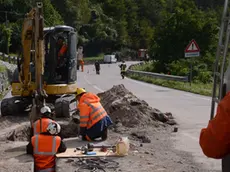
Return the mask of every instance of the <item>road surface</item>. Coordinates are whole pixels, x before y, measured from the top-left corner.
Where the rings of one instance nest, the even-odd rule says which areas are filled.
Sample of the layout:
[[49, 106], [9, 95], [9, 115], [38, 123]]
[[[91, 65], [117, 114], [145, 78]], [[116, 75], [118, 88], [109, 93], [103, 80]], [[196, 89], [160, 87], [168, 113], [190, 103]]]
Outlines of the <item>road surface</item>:
[[[101, 65], [101, 74], [96, 76], [93, 65], [85, 66], [85, 72], [78, 72], [78, 79], [79, 87], [83, 87], [90, 91], [97, 93], [105, 91], [111, 88], [113, 85], [124, 84], [126, 88], [136, 95], [138, 97], [146, 101], [149, 105], [162, 111], [163, 112], [171, 112], [176, 119], [179, 124], [179, 130], [177, 134], [173, 137], [175, 149], [190, 152], [193, 156], [195, 161], [203, 165], [203, 167], [209, 170], [221, 170], [221, 165], [220, 160], [216, 160], [210, 159], [205, 157], [202, 152], [199, 145], [199, 136], [201, 128], [206, 127], [209, 119], [210, 112], [211, 98], [194, 94], [158, 86], [126, 78], [122, 80], [119, 73], [119, 69], [118, 64], [105, 64]], [[129, 62], [128, 65], [135, 62]]]

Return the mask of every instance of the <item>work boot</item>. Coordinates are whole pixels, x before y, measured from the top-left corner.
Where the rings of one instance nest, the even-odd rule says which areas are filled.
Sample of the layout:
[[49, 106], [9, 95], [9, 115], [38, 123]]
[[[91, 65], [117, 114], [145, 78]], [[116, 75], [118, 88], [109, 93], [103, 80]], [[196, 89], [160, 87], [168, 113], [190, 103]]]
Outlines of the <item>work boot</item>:
[[82, 141], [87, 141], [86, 137], [84, 136], [82, 136]]
[[101, 137], [104, 142], [107, 138], [108, 133], [108, 129], [106, 129], [108, 128], [104, 129]]

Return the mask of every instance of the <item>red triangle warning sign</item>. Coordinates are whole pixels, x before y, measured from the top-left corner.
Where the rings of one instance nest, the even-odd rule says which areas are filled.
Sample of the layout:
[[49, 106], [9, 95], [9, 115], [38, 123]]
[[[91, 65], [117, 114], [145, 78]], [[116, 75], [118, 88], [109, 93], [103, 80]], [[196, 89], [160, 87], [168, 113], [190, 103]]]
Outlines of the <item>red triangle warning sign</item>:
[[188, 44], [188, 45], [185, 50], [185, 53], [196, 52], [200, 52], [200, 49], [198, 45], [194, 39]]

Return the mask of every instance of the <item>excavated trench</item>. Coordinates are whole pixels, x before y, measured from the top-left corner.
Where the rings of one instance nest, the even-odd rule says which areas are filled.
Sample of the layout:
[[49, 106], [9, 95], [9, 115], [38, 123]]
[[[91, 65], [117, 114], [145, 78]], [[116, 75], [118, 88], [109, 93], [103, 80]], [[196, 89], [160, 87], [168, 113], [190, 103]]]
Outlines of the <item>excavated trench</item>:
[[[15, 141], [29, 141], [30, 133], [31, 128], [29, 124], [24, 124], [19, 126], [14, 129], [13, 129], [5, 134], [5, 138], [6, 140]], [[74, 137], [78, 136], [78, 132], [79, 128], [77, 124], [73, 122], [74, 121], [68, 122], [58, 121], [61, 127], [61, 131], [60, 136], [63, 138], [67, 138]]]
[[[132, 129], [140, 127], [145, 128], [149, 126], [157, 128], [159, 125], [163, 125], [165, 127], [177, 124], [173, 117], [171, 113], [164, 113], [157, 109], [149, 106], [148, 103], [138, 98], [129, 91], [122, 84], [114, 86], [109, 90], [105, 92], [97, 94], [101, 98], [101, 102], [105, 109], [112, 119], [115, 125], [113, 126], [121, 129], [122, 127], [124, 132], [128, 128]], [[24, 119], [23, 123], [17, 122], [17, 128], [15, 124], [10, 124], [15, 128], [8, 128], [5, 133], [5, 139], [13, 141], [28, 141], [30, 133], [30, 128], [29, 123], [23, 124], [29, 119]], [[79, 125], [72, 121], [58, 121], [62, 128], [60, 136], [66, 138], [74, 137], [78, 136]], [[0, 128], [2, 124], [2, 120], [0, 118]], [[123, 134], [122, 130], [116, 132]], [[17, 121], [16, 117], [12, 118]], [[7, 128], [7, 123], [5, 127]], [[131, 134], [134, 136], [136, 134]]]

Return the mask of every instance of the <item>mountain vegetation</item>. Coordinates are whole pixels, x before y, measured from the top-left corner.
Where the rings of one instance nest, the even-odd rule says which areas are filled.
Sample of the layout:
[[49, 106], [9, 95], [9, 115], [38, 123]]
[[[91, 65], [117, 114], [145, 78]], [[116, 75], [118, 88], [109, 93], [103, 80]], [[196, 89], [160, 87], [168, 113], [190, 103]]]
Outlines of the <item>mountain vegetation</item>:
[[[189, 64], [191, 59], [184, 58], [184, 49], [191, 39], [195, 39], [201, 50], [201, 56], [193, 60], [194, 65], [205, 63], [207, 67], [203, 71], [199, 69], [199, 73], [203, 73], [200, 77], [198, 73], [193, 76], [199, 78], [210, 77], [216, 50], [218, 35], [224, 0], [42, 0], [44, 5], [45, 26], [51, 26], [64, 24], [74, 27], [78, 33], [79, 37], [79, 45], [84, 46], [86, 56], [96, 56], [101, 53], [104, 53], [108, 48], [115, 52], [127, 52], [134, 54], [141, 48], [148, 49], [149, 56], [156, 61], [152, 66], [153, 67], [146, 69], [155, 72], [160, 72], [181, 75], [187, 75], [189, 70]], [[7, 45], [9, 45], [9, 52], [14, 53], [20, 51], [20, 42], [22, 23], [25, 14], [31, 10], [35, 3], [35, 0], [0, 0], [0, 52], [7, 52]], [[202, 79], [207, 81], [210, 79]]]

